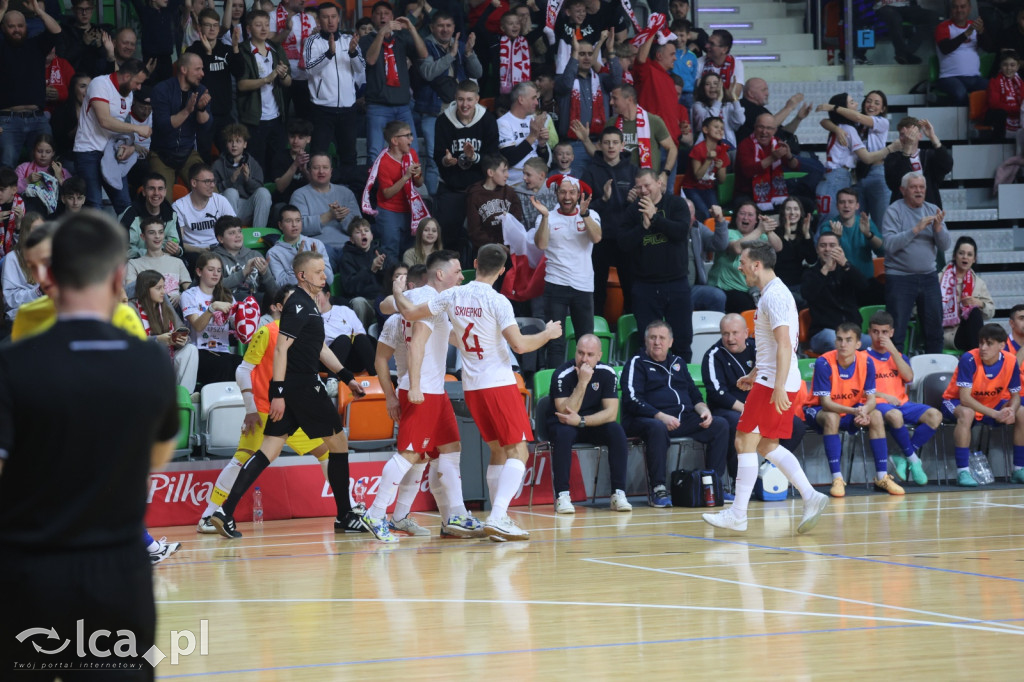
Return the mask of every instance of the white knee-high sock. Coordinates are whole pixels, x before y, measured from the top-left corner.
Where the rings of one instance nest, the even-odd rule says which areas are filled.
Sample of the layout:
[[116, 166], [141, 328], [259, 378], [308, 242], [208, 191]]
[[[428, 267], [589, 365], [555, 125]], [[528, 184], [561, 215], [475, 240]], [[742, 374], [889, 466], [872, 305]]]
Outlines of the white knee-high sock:
[[498, 481], [503, 465], [492, 465], [494, 464], [488, 466], [485, 476], [488, 488], [490, 501], [493, 505], [497, 492]]
[[233, 457], [224, 467], [216, 480], [214, 488], [211, 492], [209, 497], [207, 507], [201, 516], [205, 517], [212, 515], [226, 499], [230, 492], [241, 469], [242, 463]]
[[525, 475], [525, 465], [521, 460], [509, 458], [501, 469], [497, 484], [497, 491], [492, 502], [491, 519], [500, 519], [506, 516], [509, 504], [519, 489]]
[[368, 512], [369, 516], [376, 519], [385, 519], [387, 509], [395, 498], [401, 481], [413, 465], [400, 455], [396, 454], [384, 465], [381, 476], [377, 494]]
[[438, 460], [438, 469], [440, 481], [446, 492], [449, 510], [449, 515], [464, 515], [468, 513], [464, 504], [460, 468], [460, 452], [440, 454]]
[[399, 486], [393, 514], [393, 519], [396, 521], [403, 519], [409, 514], [412, 504], [418, 492], [426, 465], [426, 461], [413, 464], [402, 480]]
[[797, 489], [803, 499], [807, 499], [815, 492], [794, 454], [780, 445], [764, 457], [777, 467]]
[[734, 483], [735, 491], [735, 497], [732, 507], [734, 515], [740, 518], [746, 517], [749, 500], [756, 482], [758, 470], [758, 457], [756, 453], [737, 453], [737, 475]]
[[450, 516], [447, 494], [441, 482], [439, 477], [437, 460], [432, 460], [428, 470], [428, 482], [430, 490], [433, 495], [440, 515], [444, 524]]

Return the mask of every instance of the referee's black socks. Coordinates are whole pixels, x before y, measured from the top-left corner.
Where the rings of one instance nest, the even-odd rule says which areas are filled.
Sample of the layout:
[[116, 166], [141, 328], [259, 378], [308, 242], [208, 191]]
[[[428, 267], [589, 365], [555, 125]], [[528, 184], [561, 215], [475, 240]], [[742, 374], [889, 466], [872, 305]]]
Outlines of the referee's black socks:
[[253, 455], [243, 466], [238, 474], [227, 499], [220, 507], [227, 516], [233, 516], [236, 507], [241, 498], [257, 479], [262, 472], [270, 465], [270, 461], [261, 450], [257, 450]]
[[328, 481], [333, 492], [337, 509], [337, 517], [338, 521], [344, 521], [345, 516], [351, 509], [349, 490], [350, 475], [349, 470], [349, 452], [330, 452], [328, 461], [327, 472]]

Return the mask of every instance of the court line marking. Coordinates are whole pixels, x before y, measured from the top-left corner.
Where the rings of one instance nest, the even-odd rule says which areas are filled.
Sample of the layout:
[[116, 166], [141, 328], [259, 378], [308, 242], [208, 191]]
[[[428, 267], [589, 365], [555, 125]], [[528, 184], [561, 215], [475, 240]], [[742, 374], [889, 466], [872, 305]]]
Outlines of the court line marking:
[[786, 551], [818, 557], [830, 557], [877, 564], [939, 572], [1020, 583], [1024, 583], [1024, 578], [1018, 578], [988, 574], [915, 564], [910, 564], [869, 557], [860, 557], [796, 548], [786, 548], [775, 546], [743, 542], [721, 538], [711, 538], [678, 534], [668, 533], [669, 536], [708, 541], [723, 544], [730, 544], [763, 550]]
[[[928, 551], [927, 555], [935, 555], [935, 558], [940, 558], [946, 555], [961, 554], [983, 554], [1001, 552], [1024, 552], [1024, 547], [1014, 547], [1016, 548], [973, 550], [962, 550], [945, 552], [939, 551]], [[731, 563], [722, 563], [718, 562], [687, 566], [676, 566], [664, 567], [670, 570], [696, 569], [718, 567], [734, 567], [739, 565], [735, 562]], [[807, 563], [806, 559], [784, 560], [756, 562], [741, 562], [746, 566], [776, 565], [794, 563]], [[666, 556], [663, 554], [639, 555], [630, 555], [629, 559], [647, 556]], [[918, 556], [917, 554], [895, 554], [890, 557], [911, 557]], [[690, 552], [691, 555], [707, 554], [709, 552]], [[841, 557], [837, 556], [833, 557], [825, 556], [821, 558], [836, 559]], [[620, 559], [627, 558], [619, 556]]]
[[[717, 582], [745, 587], [749, 587], [829, 600], [923, 615], [950, 619], [954, 621], [982, 624], [990, 621], [969, 618], [948, 614], [860, 600], [793, 589], [697, 574], [643, 566], [636, 566], [619, 562], [589, 558], [581, 558], [585, 561], [619, 567], [629, 568]], [[1006, 624], [1005, 628], [991, 628], [980, 625], [960, 624], [956, 628], [988, 630], [1004, 633], [1024, 635], [1023, 627]], [[947, 623], [935, 623], [941, 626], [951, 626]], [[845, 614], [836, 614], [839, 618]]]
[[1024, 504], [1002, 504], [984, 501], [977, 501], [973, 503], [978, 506], [995, 507], [999, 507], [1020, 509], [1024, 509]]

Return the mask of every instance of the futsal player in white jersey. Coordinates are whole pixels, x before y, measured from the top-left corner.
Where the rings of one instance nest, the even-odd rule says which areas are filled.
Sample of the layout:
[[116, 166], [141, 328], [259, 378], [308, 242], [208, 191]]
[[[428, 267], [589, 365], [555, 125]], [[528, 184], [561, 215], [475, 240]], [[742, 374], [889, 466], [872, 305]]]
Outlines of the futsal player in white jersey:
[[466, 403], [483, 438], [491, 450], [491, 463], [486, 476], [491, 495], [492, 509], [483, 530], [493, 541], [526, 540], [530, 535], [507, 517], [508, 505], [522, 483], [528, 454], [526, 442], [533, 437], [528, 417], [515, 380], [509, 346], [517, 353], [533, 352], [561, 334], [561, 323], [548, 321], [544, 332], [527, 336], [520, 333], [510, 302], [492, 287], [504, 270], [506, 254], [502, 245], [490, 244], [481, 248], [475, 261], [476, 279], [468, 284], [446, 290], [425, 303], [415, 303], [402, 293], [404, 282], [395, 282], [395, 301], [405, 320], [420, 320], [441, 313], [447, 313], [453, 327], [463, 365], [463, 384]]
[[[363, 525], [381, 542], [397, 542], [386, 520], [386, 510], [396, 495], [405, 475], [426, 456], [434, 460], [439, 472], [439, 484], [443, 486], [447, 509], [443, 522], [450, 534], [465, 537], [478, 537], [484, 535], [482, 525], [468, 513], [463, 503], [459, 460], [461, 445], [455, 414], [445, 390], [446, 361], [451, 325], [444, 312], [418, 321], [403, 320], [402, 329], [407, 355], [408, 371], [400, 376], [398, 391], [399, 408], [398, 453], [384, 465], [377, 496], [362, 518]], [[427, 261], [427, 284], [405, 293], [413, 303], [424, 303], [462, 282], [463, 277], [458, 255], [455, 251], [439, 251], [431, 254]], [[397, 530], [408, 530], [397, 525]]]
[[738, 265], [748, 286], [759, 288], [761, 293], [755, 315], [756, 360], [751, 372], [737, 381], [738, 389], [750, 391], [737, 427], [736, 444], [738, 463], [733, 505], [721, 512], [703, 514], [703, 519], [713, 526], [739, 531], [747, 530], [747, 507], [758, 473], [758, 454], [773, 463], [798, 490], [804, 501], [803, 517], [796, 531], [804, 534], [815, 526], [828, 503], [828, 497], [814, 490], [793, 453], [780, 445], [779, 440], [791, 437], [795, 399], [801, 380], [795, 355], [799, 322], [795, 301], [788, 288], [775, 274], [776, 253], [767, 242], [744, 241]]

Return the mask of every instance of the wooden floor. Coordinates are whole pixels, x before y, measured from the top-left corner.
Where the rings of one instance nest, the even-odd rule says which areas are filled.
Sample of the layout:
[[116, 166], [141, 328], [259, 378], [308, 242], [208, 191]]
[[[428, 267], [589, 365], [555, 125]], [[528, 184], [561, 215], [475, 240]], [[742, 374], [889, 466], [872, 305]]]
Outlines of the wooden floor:
[[[389, 547], [356, 535], [334, 536], [328, 519], [267, 522], [261, 531], [240, 523], [245, 538], [232, 542], [185, 527], [150, 530], [184, 542], [182, 550], [154, 571], [159, 616], [157, 646], [170, 653], [170, 630], [199, 630], [201, 619], [208, 619], [208, 654], [163, 661], [156, 670], [160, 679], [215, 677], [219, 680], [485, 680], [633, 679], [642, 673], [673, 681], [697, 674], [706, 679], [821, 679], [1020, 680], [1024, 635], [1024, 489], [895, 496], [873, 495], [835, 500], [811, 535], [795, 535], [801, 502], [753, 503], [746, 534], [715, 530], [700, 521], [700, 510], [636, 508], [630, 515], [579, 506], [574, 517], [555, 517], [550, 506], [511, 513], [533, 536], [525, 543], [405, 538]], [[437, 533], [438, 517], [424, 514], [418, 519]]]

